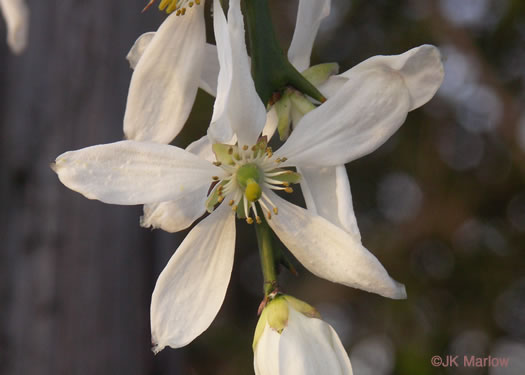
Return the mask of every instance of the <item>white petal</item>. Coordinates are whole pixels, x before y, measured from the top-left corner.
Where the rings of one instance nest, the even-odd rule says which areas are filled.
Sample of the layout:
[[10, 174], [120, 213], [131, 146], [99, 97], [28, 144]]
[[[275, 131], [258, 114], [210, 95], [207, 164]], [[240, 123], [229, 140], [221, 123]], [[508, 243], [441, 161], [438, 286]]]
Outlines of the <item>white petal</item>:
[[190, 152], [198, 156], [202, 159], [206, 160], [212, 163], [217, 160], [212, 148], [212, 145], [208, 136], [203, 136], [198, 140], [193, 142], [187, 146], [186, 151]]
[[281, 373], [289, 375], [316, 375], [320, 374], [341, 375], [352, 375], [352, 369], [347, 355], [337, 335], [330, 325], [319, 319], [307, 317], [290, 307], [290, 313], [287, 327], [282, 332], [279, 350], [280, 359], [279, 361]]
[[404, 286], [393, 280], [375, 256], [368, 251], [356, 238], [325, 219], [287, 201], [270, 192], [271, 201], [278, 207], [279, 213], [267, 221], [276, 234], [284, 244], [301, 263], [310, 271], [316, 275], [325, 279], [348, 286], [361, 289], [387, 297], [398, 299], [407, 298]]
[[144, 205], [144, 214], [141, 218], [140, 226], [148, 228], [150, 227], [154, 229], [158, 228], [168, 232], [174, 233], [187, 228], [196, 220], [204, 214], [206, 210], [207, 193], [209, 189], [209, 185], [205, 185], [190, 193], [185, 194], [175, 201], [171, 201]]
[[[144, 206], [144, 214], [141, 218], [141, 226], [146, 227], [159, 228], [168, 232], [177, 232], [188, 227], [197, 219], [203, 215], [206, 210], [205, 204], [210, 184], [206, 184], [198, 189], [190, 193], [184, 195], [175, 201], [150, 204]], [[215, 161], [215, 157], [208, 137], [205, 136], [190, 144], [185, 150], [211, 162]]]
[[356, 241], [360, 241], [361, 238], [354, 212], [349, 180], [347, 175], [345, 165], [334, 167], [312, 168], [303, 167], [297, 170], [301, 175], [301, 186], [307, 207], [312, 212], [325, 218], [354, 236]]
[[[202, 70], [201, 74], [199, 87], [211, 95], [216, 97], [217, 87], [217, 83], [219, 71], [219, 65], [216, 46], [211, 44], [206, 44], [205, 46]], [[154, 32], [147, 32], [149, 33], [142, 34], [136, 41], [126, 57], [132, 69], [135, 69], [136, 65], [156, 33]]]
[[410, 95], [411, 101], [409, 110], [415, 109], [427, 103], [434, 95], [439, 88], [444, 78], [444, 70], [441, 55], [439, 51], [435, 46], [429, 45], [423, 45], [412, 49], [402, 54], [393, 56], [375, 56], [366, 60], [348, 71], [339, 76], [347, 78], [354, 74], [352, 71], [362, 71], [372, 69], [384, 69], [394, 71], [401, 75]]
[[152, 297], [151, 310], [151, 320], [152, 340], [155, 346], [154, 351], [158, 352], [166, 346], [177, 348], [188, 344], [208, 328], [220, 309], [224, 299], [230, 278], [233, 265], [235, 241], [235, 218], [229, 206], [224, 204], [195, 227], [184, 240], [170, 260], [158, 278]]
[[124, 133], [128, 139], [152, 141], [163, 143], [170, 143], [179, 132], [185, 123], [193, 105], [199, 84], [203, 61], [205, 44], [204, 4], [190, 8], [183, 17], [178, 17], [174, 14], [170, 15], [162, 24], [141, 57], [136, 67], [131, 80], [124, 122]]
[[373, 151], [385, 142], [403, 123], [410, 107], [410, 96], [401, 76], [394, 70], [376, 66], [367, 70], [360, 70], [347, 76], [348, 80], [336, 95], [317, 108], [306, 114], [301, 120], [286, 142], [275, 154], [279, 156], [288, 158], [287, 165], [306, 166], [334, 166], [343, 164], [356, 159]]
[[279, 120], [275, 106], [272, 106], [268, 112], [267, 114], [266, 123], [263, 129], [262, 134], [262, 135], [267, 137], [268, 141], [270, 140], [277, 129], [278, 124]]
[[18, 54], [22, 53], [26, 47], [28, 38], [29, 28], [29, 10], [24, 0], [0, 0], [0, 10], [4, 17], [7, 25], [7, 42], [13, 53]]
[[156, 33], [154, 32], [148, 32], [141, 35], [135, 42], [128, 53], [126, 57], [130, 65], [131, 69], [135, 69], [135, 68], [143, 54], [146, 49], [149, 45]]
[[335, 76], [331, 76], [327, 80], [317, 87], [320, 92], [327, 98], [329, 99], [336, 95], [338, 91], [342, 88], [347, 81], [346, 78], [339, 75]]
[[277, 375], [281, 374], [279, 370], [279, 348], [280, 334], [274, 330], [267, 323], [263, 333], [260, 338], [254, 353], [254, 367], [256, 375]]
[[299, 5], [296, 25], [293, 37], [288, 53], [288, 58], [298, 71], [302, 71], [310, 67], [310, 57], [314, 41], [321, 22], [323, 19], [329, 15], [331, 6], [331, 0], [300, 0]]
[[200, 87], [209, 94], [215, 97], [217, 94], [217, 89], [219, 70], [219, 65], [217, 47], [211, 44], [206, 44], [204, 52], [204, 58], [200, 82]]
[[177, 199], [210, 184], [212, 176], [221, 174], [222, 170], [205, 160], [174, 146], [146, 142], [123, 141], [110, 144], [93, 146], [75, 151], [67, 152], [59, 156], [52, 167], [58, 175], [61, 182], [69, 188], [82, 194], [90, 199], [97, 199], [107, 203], [131, 205], [138, 204], [154, 203]]
[[251, 76], [250, 63], [246, 48], [243, 16], [240, 7], [240, 0], [231, 0], [229, 5], [228, 18], [228, 23], [218, 0], [214, 0], [214, 26], [220, 66], [217, 94], [209, 133], [212, 139], [225, 143], [232, 138], [232, 132], [237, 135], [239, 145], [254, 145], [266, 122], [266, 110], [255, 89], [255, 85]]

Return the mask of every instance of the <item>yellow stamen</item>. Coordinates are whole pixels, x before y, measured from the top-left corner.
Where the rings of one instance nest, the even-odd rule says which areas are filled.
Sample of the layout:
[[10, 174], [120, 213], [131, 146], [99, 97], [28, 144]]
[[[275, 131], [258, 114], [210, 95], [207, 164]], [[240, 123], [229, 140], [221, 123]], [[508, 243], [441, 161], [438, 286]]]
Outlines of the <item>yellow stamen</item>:
[[273, 207], [273, 211], [276, 216], [278, 213], [278, 208], [277, 207]]
[[212, 176], [212, 180], [217, 181], [219, 180], [219, 177], [217, 176]]
[[244, 152], [245, 151], [249, 149], [249, 146], [248, 145], [244, 145], [243, 148]]
[[258, 216], [256, 216], [256, 222], [257, 224], [261, 224], [262, 222], [261, 218]]
[[251, 217], [247, 217], [249, 218], [246, 218], [246, 222], [249, 224], [253, 224], [254, 221], [253, 220]]
[[234, 200], [230, 200], [228, 204], [230, 205], [228, 206], [233, 206], [234, 202], [235, 204]]
[[292, 193], [293, 191], [294, 190], [290, 187], [287, 187], [283, 190], [287, 193]]

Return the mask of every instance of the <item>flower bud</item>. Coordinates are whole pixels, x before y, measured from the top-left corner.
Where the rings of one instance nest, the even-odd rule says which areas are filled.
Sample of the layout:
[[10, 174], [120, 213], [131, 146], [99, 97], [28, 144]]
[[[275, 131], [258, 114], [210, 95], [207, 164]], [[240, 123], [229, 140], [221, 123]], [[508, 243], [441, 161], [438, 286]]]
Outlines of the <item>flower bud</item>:
[[322, 320], [316, 310], [306, 303], [290, 296], [280, 295], [269, 302], [263, 311], [257, 325], [253, 346], [254, 354], [254, 366], [256, 375], [316, 375], [320, 374], [341, 375], [352, 375], [352, 370], [349, 358], [336, 333], [331, 326]]

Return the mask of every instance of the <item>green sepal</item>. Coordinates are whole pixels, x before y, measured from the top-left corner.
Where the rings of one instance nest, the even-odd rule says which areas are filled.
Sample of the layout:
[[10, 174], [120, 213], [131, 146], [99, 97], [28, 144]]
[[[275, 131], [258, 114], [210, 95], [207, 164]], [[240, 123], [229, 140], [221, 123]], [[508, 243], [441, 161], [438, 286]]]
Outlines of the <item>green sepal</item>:
[[278, 123], [277, 128], [281, 142], [287, 139], [290, 133], [291, 116], [291, 109], [292, 103], [290, 99], [290, 91], [286, 90], [278, 101], [274, 105], [278, 119]]
[[308, 113], [309, 112], [315, 109], [316, 107], [308, 98], [301, 94], [296, 92], [295, 92], [290, 96], [290, 100], [294, 109], [298, 111], [301, 116], [301, 117]]
[[306, 79], [316, 87], [320, 85], [326, 81], [329, 77], [333, 75], [338, 74], [339, 70], [339, 63], [325, 63], [323, 64], [315, 65], [303, 71], [302, 74]]
[[292, 184], [296, 184], [300, 182], [301, 180], [301, 176], [299, 173], [291, 171], [292, 170], [287, 170], [283, 173], [279, 175], [271, 177], [272, 179], [283, 182], [287, 182]]
[[217, 161], [223, 164], [228, 165], [234, 165], [233, 158], [234, 154], [238, 154], [238, 150], [237, 146], [232, 146], [232, 145], [216, 143], [212, 145], [212, 149], [215, 155]]
[[212, 192], [208, 198], [206, 202], [206, 208], [209, 213], [213, 212], [213, 211], [215, 207], [219, 202], [219, 197], [218, 190], [219, 192], [219, 187], [224, 185], [230, 180], [223, 180], [217, 184], [219, 185], [215, 187]]
[[257, 345], [259, 340], [263, 333], [266, 327], [268, 311], [267, 311], [266, 307], [262, 312], [257, 323], [254, 335], [254, 337], [252, 345], [253, 350], [255, 351]]
[[288, 304], [287, 300], [281, 296], [277, 296], [266, 305], [265, 309], [268, 313], [267, 318], [267, 322], [271, 328], [281, 334], [288, 322], [289, 313]]
[[283, 298], [289, 303], [292, 308], [306, 316], [312, 318], [316, 318], [321, 319], [321, 316], [317, 310], [312, 306], [307, 303], [296, 298], [288, 295], [283, 295]]

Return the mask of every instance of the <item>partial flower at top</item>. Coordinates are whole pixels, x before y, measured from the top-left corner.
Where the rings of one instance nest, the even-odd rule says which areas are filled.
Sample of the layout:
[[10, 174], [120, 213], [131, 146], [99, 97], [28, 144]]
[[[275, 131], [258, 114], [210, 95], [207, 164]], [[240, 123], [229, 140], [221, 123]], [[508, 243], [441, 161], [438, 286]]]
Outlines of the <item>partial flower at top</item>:
[[0, 0], [0, 10], [4, 17], [7, 27], [7, 42], [12, 52], [16, 54], [22, 53], [26, 47], [28, 38], [29, 26], [29, 11], [24, 0]]
[[[368, 59], [340, 75], [335, 75], [339, 68], [338, 63], [328, 63], [310, 67], [310, 57], [314, 41], [321, 22], [330, 12], [331, 0], [300, 0], [295, 30], [288, 54], [290, 62], [315, 86], [328, 98], [327, 102], [317, 109], [317, 104], [310, 98], [292, 88], [286, 89], [280, 99], [271, 107], [263, 134], [270, 136], [277, 130], [282, 140], [288, 138], [300, 125], [314, 121], [341, 121], [348, 124], [353, 133], [352, 143], [345, 146], [353, 150], [352, 160], [371, 152], [377, 148], [396, 131], [403, 121], [394, 124], [388, 120], [391, 115], [387, 106], [398, 102], [396, 90], [401, 90], [407, 93], [408, 111], [418, 108], [431, 99], [443, 81], [444, 72], [439, 51], [434, 46], [424, 45], [410, 50], [398, 56], [376, 56]], [[308, 209], [319, 214], [360, 239], [360, 235], [353, 208], [351, 192], [347, 174], [344, 165], [338, 165], [333, 167], [315, 168], [305, 167], [297, 171], [302, 175], [301, 186]], [[374, 101], [380, 96], [387, 98], [388, 95], [393, 95], [376, 115], [380, 122], [375, 123], [373, 114], [362, 111], [360, 106], [369, 100]], [[361, 85], [372, 88], [372, 85], [365, 84], [365, 79], [373, 80], [374, 76], [388, 78], [381, 84], [368, 91], [360, 89]], [[394, 83], [400, 79], [401, 86], [394, 88]], [[315, 147], [315, 144], [303, 144], [305, 148]], [[309, 118], [302, 121], [305, 115]], [[349, 88], [358, 90], [353, 92]]]
[[[62, 154], [57, 158], [54, 168], [63, 184], [89, 198], [113, 204], [145, 204], [184, 199], [195, 211], [202, 210], [202, 199], [207, 196], [207, 207], [212, 213], [192, 229], [159, 277], [152, 298], [151, 313], [152, 335], [156, 352], [167, 346], [176, 348], [188, 344], [209, 326], [219, 310], [224, 298], [232, 269], [235, 240], [235, 215], [242, 217], [249, 222], [261, 222], [263, 215], [275, 233], [300, 262], [313, 273], [328, 280], [393, 298], [406, 298], [404, 286], [394, 281], [373, 254], [363, 247], [359, 238], [313, 212], [289, 203], [274, 192], [287, 191], [299, 176], [289, 167], [331, 167], [348, 162], [375, 149], [403, 122], [412, 103], [410, 91], [398, 69], [385, 63], [381, 70], [359, 70], [352, 74], [333, 100], [306, 114], [283, 146], [274, 152], [265, 148], [265, 140], [260, 135], [266, 120], [266, 111], [255, 90], [244, 39], [244, 25], [239, 0], [231, 0], [227, 20], [218, 1], [214, 0], [214, 26], [219, 53], [220, 71], [213, 120], [214, 130], [223, 128], [239, 141], [236, 145], [215, 144], [216, 159], [214, 163], [177, 147], [149, 142], [127, 141], [95, 146]], [[346, 120], [347, 115], [357, 110], [361, 115], [351, 123]]]
[[191, 111], [199, 87], [215, 95], [218, 71], [217, 52], [215, 46], [206, 44], [204, 9], [204, 0], [196, 2], [171, 0], [173, 1], [161, 1], [159, 6], [170, 14], [156, 32], [143, 34], [135, 43], [127, 57], [134, 70], [129, 89], [126, 110], [124, 118], [124, 132], [127, 139], [165, 143], [170, 143], [183, 127]]

